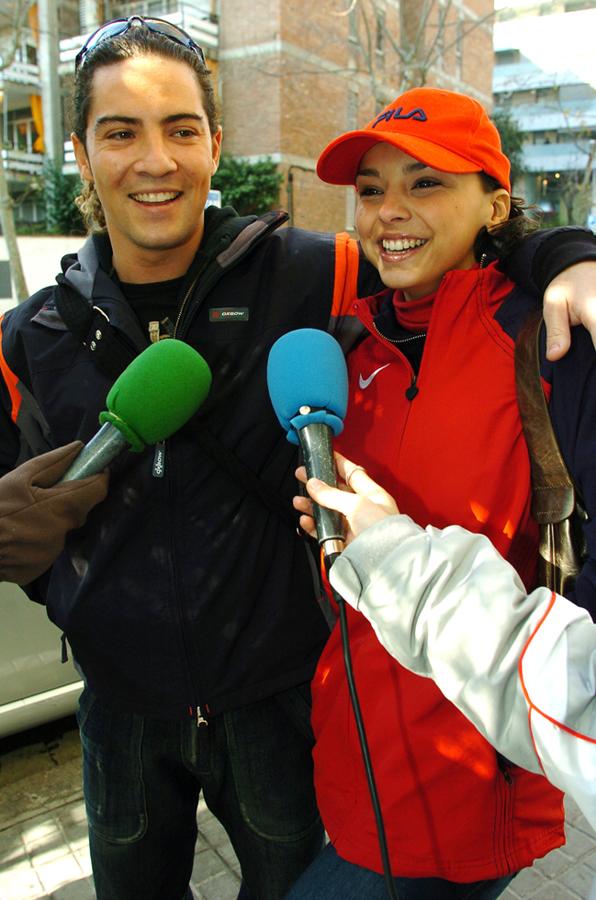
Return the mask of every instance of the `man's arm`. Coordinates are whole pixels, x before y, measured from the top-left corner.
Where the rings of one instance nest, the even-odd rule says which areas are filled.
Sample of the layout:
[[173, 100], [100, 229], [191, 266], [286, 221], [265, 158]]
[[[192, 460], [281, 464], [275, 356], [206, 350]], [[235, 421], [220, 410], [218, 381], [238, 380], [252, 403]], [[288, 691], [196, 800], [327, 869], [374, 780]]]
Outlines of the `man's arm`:
[[596, 346], [596, 236], [588, 229], [567, 227], [538, 231], [526, 237], [510, 255], [502, 260], [501, 266], [508, 276], [526, 290], [544, 297], [544, 316], [547, 329], [547, 356], [552, 362], [566, 355], [570, 345], [570, 326], [582, 324], [590, 333]]
[[[20, 423], [30, 424], [21, 407], [21, 377], [13, 372], [6, 357], [5, 324], [13, 313], [9, 313], [0, 322], [0, 450], [0, 567], [0, 580], [31, 586], [27, 591], [37, 599], [31, 583], [50, 568], [63, 549], [68, 531], [83, 525], [90, 510], [106, 496], [108, 481], [107, 473], [83, 480], [56, 484], [83, 447], [80, 440], [47, 452], [41, 452], [50, 445], [46, 430], [37, 423], [40, 439], [39, 444], [28, 442], [23, 433]], [[17, 465], [19, 460], [33, 455], [27, 462]]]
[[566, 354], [571, 344], [570, 326], [583, 325], [590, 333], [596, 347], [596, 261], [591, 260], [573, 265], [553, 278], [544, 294], [544, 317], [547, 330], [547, 357], [552, 361], [556, 361]]

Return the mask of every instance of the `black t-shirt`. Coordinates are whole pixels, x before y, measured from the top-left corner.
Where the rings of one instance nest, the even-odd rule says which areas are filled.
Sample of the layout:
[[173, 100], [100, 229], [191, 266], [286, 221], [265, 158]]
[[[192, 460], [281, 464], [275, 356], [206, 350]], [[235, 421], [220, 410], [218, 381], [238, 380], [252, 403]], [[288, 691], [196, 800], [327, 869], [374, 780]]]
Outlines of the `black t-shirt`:
[[[180, 292], [186, 276], [154, 283], [138, 284], [125, 283], [118, 280], [119, 286], [124, 296], [136, 315], [144, 332], [151, 339], [155, 340], [158, 336], [172, 335], [180, 304]], [[152, 335], [157, 327], [157, 332], [152, 339]], [[157, 326], [150, 326], [150, 323], [157, 323]]]

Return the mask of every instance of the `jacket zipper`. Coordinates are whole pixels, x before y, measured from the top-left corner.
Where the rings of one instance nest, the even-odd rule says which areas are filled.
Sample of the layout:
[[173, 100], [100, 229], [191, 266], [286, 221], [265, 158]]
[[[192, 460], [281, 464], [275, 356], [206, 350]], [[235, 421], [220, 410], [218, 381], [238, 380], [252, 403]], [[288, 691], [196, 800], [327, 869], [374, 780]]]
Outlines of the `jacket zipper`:
[[[207, 267], [209, 259], [200, 268], [189, 287], [180, 305], [171, 335], [172, 339], [177, 337], [179, 327], [191, 296], [195, 290], [198, 282]], [[195, 718], [197, 727], [209, 726], [208, 720], [205, 714], [210, 714], [208, 704], [198, 705], [189, 708], [189, 714]], [[184, 639], [183, 616], [179, 603], [178, 606], [178, 618], [182, 631], [182, 641], [189, 680], [193, 693], [196, 693], [194, 681], [190, 673], [189, 661], [190, 657], [186, 640]], [[154, 464], [163, 473], [165, 469], [165, 445], [156, 449]]]
[[196, 286], [201, 273], [205, 267], [203, 266], [190, 285], [180, 305], [177, 316], [172, 335], [175, 338], [177, 334], [177, 330], [189, 299]]
[[[179, 327], [190, 298], [194, 291], [201, 275], [207, 267], [207, 261], [200, 269], [191, 283], [180, 305], [174, 326], [171, 334], [171, 338], [176, 338]], [[154, 463], [154, 477], [162, 477], [165, 471], [165, 442], [161, 442], [156, 448]], [[208, 726], [208, 720], [203, 713], [209, 711], [206, 704], [202, 707], [197, 704], [193, 711], [193, 707], [188, 708], [190, 715], [194, 717], [197, 728]], [[178, 617], [183, 635], [183, 644], [189, 677], [193, 694], [196, 694], [195, 684], [190, 672], [189, 660], [190, 656], [186, 642], [184, 638], [183, 615], [179, 604], [178, 607]], [[161, 474], [156, 474], [156, 470], [161, 470]]]
[[[166, 440], [160, 442], [155, 446], [154, 459], [152, 473], [154, 478], [163, 478], [165, 473], [166, 452]], [[188, 289], [180, 305], [175, 324], [169, 337], [175, 338], [177, 329], [189, 299], [196, 286], [200, 273], [198, 273]]]
[[[171, 575], [174, 603], [179, 633], [186, 679], [190, 690], [190, 694], [194, 700], [198, 695], [197, 687], [194, 680], [192, 672], [190, 647], [187, 637], [182, 605], [178, 588], [178, 582], [175, 552], [172, 539], [173, 529], [169, 527], [170, 545], [169, 553], [171, 562]], [[203, 709], [198, 705], [189, 707], [189, 715], [195, 719], [197, 727], [209, 724], [203, 713], [203, 710], [207, 710], [206, 704], [203, 704]], [[171, 478], [163, 484], [162, 490], [167, 494], [168, 508], [172, 509], [171, 500], [171, 491], [172, 485]]]
[[373, 320], [373, 326], [378, 335], [385, 340], [395, 345], [403, 344], [408, 343], [421, 338], [426, 337], [426, 332], [417, 333], [405, 338], [390, 338], [383, 334], [379, 329], [375, 322]]
[[[379, 337], [399, 349], [399, 344], [408, 343], [417, 339], [426, 338], [426, 332], [420, 333], [404, 338], [389, 338], [381, 332], [373, 318], [372, 325], [374, 330]], [[400, 351], [400, 355], [404, 358], [411, 371], [411, 382], [405, 392], [406, 397], [410, 402], [416, 397], [419, 391], [417, 384], [417, 374], [413, 369], [406, 357]]]
[[513, 800], [514, 781], [510, 771], [511, 765], [506, 759], [497, 753], [497, 764], [502, 780], [499, 785], [498, 789], [501, 823], [501, 850], [505, 863], [508, 868], [512, 868], [512, 861], [510, 855], [510, 829], [511, 811]]

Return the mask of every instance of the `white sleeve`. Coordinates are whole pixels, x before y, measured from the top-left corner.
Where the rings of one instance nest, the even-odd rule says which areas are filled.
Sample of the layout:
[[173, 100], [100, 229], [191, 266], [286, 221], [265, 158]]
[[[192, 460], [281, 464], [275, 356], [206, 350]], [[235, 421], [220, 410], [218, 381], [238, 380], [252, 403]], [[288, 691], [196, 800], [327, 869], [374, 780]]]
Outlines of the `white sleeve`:
[[446, 697], [460, 709], [501, 753], [530, 771], [543, 771], [551, 782], [572, 795], [592, 825], [596, 828], [596, 626], [586, 611], [542, 587], [527, 595], [518, 574], [500, 555], [487, 538], [454, 526], [443, 529], [421, 528], [405, 515], [390, 517], [362, 533], [344, 552], [331, 569], [331, 582], [343, 597], [369, 619], [381, 643], [402, 665], [421, 675], [432, 677]]

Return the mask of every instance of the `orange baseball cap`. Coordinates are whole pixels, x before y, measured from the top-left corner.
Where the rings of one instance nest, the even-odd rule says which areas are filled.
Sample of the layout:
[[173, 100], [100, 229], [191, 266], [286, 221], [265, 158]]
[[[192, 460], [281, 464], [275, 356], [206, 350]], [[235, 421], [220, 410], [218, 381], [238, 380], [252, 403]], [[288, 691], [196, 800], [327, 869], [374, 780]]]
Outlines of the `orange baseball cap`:
[[399, 96], [362, 129], [345, 133], [332, 141], [322, 152], [317, 163], [317, 173], [323, 181], [334, 184], [354, 184], [360, 161], [365, 153], [378, 142], [386, 142], [435, 169], [452, 173], [469, 173], [482, 171], [496, 179], [510, 193], [510, 163], [502, 151], [499, 133], [480, 103], [469, 96], [454, 92], [424, 87], [410, 90]]

